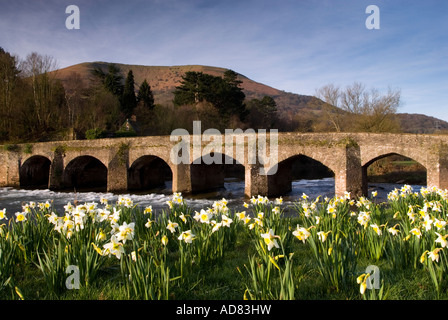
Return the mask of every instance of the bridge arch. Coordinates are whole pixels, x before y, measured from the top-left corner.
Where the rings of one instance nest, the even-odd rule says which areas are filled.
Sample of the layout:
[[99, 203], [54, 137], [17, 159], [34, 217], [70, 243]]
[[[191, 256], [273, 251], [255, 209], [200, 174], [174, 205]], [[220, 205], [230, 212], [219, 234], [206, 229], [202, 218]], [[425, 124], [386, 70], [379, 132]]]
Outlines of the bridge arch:
[[48, 157], [40, 155], [34, 155], [27, 158], [21, 165], [19, 171], [19, 182], [21, 188], [31, 188], [44, 189], [48, 188], [49, 184], [50, 169], [51, 165], [51, 161]]
[[171, 167], [166, 161], [159, 157], [154, 155], [143, 155], [135, 160], [128, 169], [128, 190], [149, 190], [155, 188], [166, 187], [166, 181], [172, 181], [173, 177], [173, 173]]
[[[373, 158], [368, 160], [369, 161], [364, 160], [362, 164], [362, 190], [364, 195], [368, 196], [369, 172], [369, 167], [378, 161], [383, 159], [392, 157], [396, 156], [416, 162], [416, 166], [418, 170], [423, 171], [425, 176], [421, 179], [425, 181], [425, 185], [427, 180], [426, 174], [427, 176], [427, 171], [426, 160], [425, 158], [417, 155], [417, 157], [409, 156], [402, 153], [394, 152], [389, 153], [381, 154]], [[392, 181], [398, 183], [404, 182], [402, 184], [412, 184], [411, 180], [405, 181], [408, 179], [401, 179], [398, 176], [398, 181]], [[385, 171], [390, 171], [390, 169], [385, 169]]]
[[104, 163], [95, 157], [88, 155], [82, 155], [72, 159], [72, 160], [68, 162], [63, 171], [62, 182], [63, 188], [80, 190], [79, 189], [102, 191], [107, 190], [107, 175], [108, 169]]
[[224, 185], [226, 178], [230, 178], [240, 180], [245, 180], [245, 167], [244, 165], [228, 155], [223, 153], [211, 152], [211, 153], [203, 155], [200, 158], [194, 159], [190, 165], [191, 193], [197, 193], [215, 190], [220, 188], [224, 188]]
[[[301, 154], [291, 155], [287, 158], [280, 161], [275, 169], [271, 169], [268, 173], [268, 195], [272, 197], [284, 195], [292, 191], [292, 182], [295, 180], [307, 179], [311, 180], [316, 179], [330, 178], [335, 176], [334, 171], [329, 167], [321, 162], [306, 155], [299, 153]], [[334, 193], [334, 189], [333, 187], [332, 193]], [[272, 173], [276, 170], [274, 174]]]

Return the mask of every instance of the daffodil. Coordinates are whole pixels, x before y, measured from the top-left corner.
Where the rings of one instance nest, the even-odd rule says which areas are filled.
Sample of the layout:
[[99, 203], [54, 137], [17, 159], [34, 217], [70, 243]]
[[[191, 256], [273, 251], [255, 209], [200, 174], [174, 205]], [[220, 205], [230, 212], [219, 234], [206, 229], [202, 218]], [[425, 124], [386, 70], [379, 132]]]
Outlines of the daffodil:
[[175, 222], [171, 222], [171, 220], [168, 220], [168, 224], [166, 228], [172, 232], [170, 233], [174, 233], [176, 228], [178, 227], [178, 224]]
[[192, 230], [188, 230], [183, 232], [182, 232], [180, 236], [179, 235], [178, 240], [182, 240], [187, 243], [192, 243], [196, 236], [190, 231]]
[[136, 251], [132, 251], [131, 254], [131, 258], [134, 262], [137, 261], [137, 256]]
[[209, 224], [212, 217], [212, 213], [203, 209], [202, 208], [200, 212], [195, 211], [197, 212], [196, 213], [194, 217], [195, 220], [199, 222]]
[[426, 260], [426, 256], [429, 251], [427, 250], [423, 252], [419, 260], [421, 264], [422, 263], [423, 264]]
[[108, 219], [109, 219], [111, 224], [113, 224], [117, 223], [120, 218], [121, 213], [121, 209], [119, 209], [117, 210], [114, 206], [113, 211], [109, 216]]
[[275, 235], [273, 230], [271, 228], [267, 233], [261, 234], [261, 236], [264, 240], [264, 241], [267, 246], [269, 251], [275, 246], [277, 248], [279, 248], [279, 244], [277, 243], [276, 238], [280, 238], [279, 237]]
[[149, 206], [145, 207], [143, 214], [144, 212], [144, 214], [148, 214], [152, 213], [153, 209], [152, 210], [152, 206]]
[[443, 250], [443, 248], [438, 248], [434, 249], [435, 250], [429, 252], [428, 255], [432, 260], [433, 261], [434, 261], [438, 262], [439, 258], [439, 251]]
[[123, 224], [124, 225], [119, 226], [117, 236], [118, 240], [123, 242], [124, 244], [126, 241], [127, 240], [132, 240], [134, 236], [134, 231], [135, 223], [133, 222], [129, 224], [128, 225], [125, 221]]
[[91, 243], [97, 253], [101, 255], [104, 255], [104, 252], [97, 246], [92, 242], [93, 243]]
[[325, 242], [327, 238], [329, 233], [331, 233], [331, 230], [327, 232], [321, 231], [317, 233], [318, 237], [321, 242]]
[[168, 243], [168, 239], [166, 235], [164, 235], [161, 240], [162, 243], [165, 247]]
[[357, 280], [360, 285], [360, 292], [362, 295], [364, 294], [366, 289], [367, 289], [367, 281], [370, 276], [370, 274], [364, 274], [359, 277], [358, 278]]
[[371, 226], [378, 236], [382, 235], [382, 232], [380, 228], [377, 224], [372, 224], [369, 226]]
[[48, 217], [48, 221], [54, 225], [56, 225], [58, 221], [58, 217], [59, 218], [53, 211]]
[[295, 231], [291, 233], [297, 238], [304, 243], [305, 243], [306, 239], [310, 236], [310, 232], [305, 228], [298, 225]]
[[109, 210], [105, 209], [98, 209], [97, 212], [96, 217], [95, 217], [98, 222], [100, 222], [108, 220], [110, 212]]
[[443, 229], [446, 225], [446, 221], [442, 220], [438, 220], [436, 217], [434, 221], [434, 226], [437, 227], [438, 231], [439, 230]]
[[214, 220], [212, 220], [211, 224], [213, 225], [212, 232], [213, 233], [219, 230], [223, 224], [221, 223], [223, 222], [219, 223], [218, 223]]
[[225, 215], [222, 215], [222, 225], [228, 227], [230, 227], [231, 223], [233, 222], [233, 220]]
[[97, 242], [98, 241], [102, 241], [106, 239], [106, 235], [102, 229], [100, 229], [100, 231], [96, 237]]
[[22, 212], [16, 212], [15, 214], [16, 218], [16, 222], [22, 222], [27, 220], [26, 215], [26, 213]]
[[395, 235], [399, 234], [397, 233], [400, 231], [395, 228], [399, 225], [397, 223], [395, 226], [388, 228], [388, 232], [395, 236]]
[[440, 234], [436, 232], [435, 233], [438, 237], [435, 241], [436, 243], [440, 243], [441, 247], [443, 248], [448, 246], [448, 241], [446, 239], [448, 236], [448, 234], [443, 236]]
[[122, 243], [118, 240], [116, 236], [113, 235], [110, 242], [103, 245], [104, 251], [103, 250], [103, 255], [115, 255], [119, 260], [121, 257], [121, 255], [125, 253], [125, 251], [123, 247], [123, 243]]
[[433, 222], [435, 222], [429, 217], [431, 216], [427, 215], [424, 217], [424, 221], [422, 223], [425, 228], [426, 231], [429, 231], [432, 227]]
[[357, 277], [357, 283], [360, 284], [364, 281], [364, 279], [366, 276], [366, 274], [361, 274], [361, 275]]
[[246, 211], [241, 211], [243, 212], [238, 212], [235, 214], [238, 218], [240, 220], [244, 220], [246, 217]]
[[365, 228], [367, 227], [368, 223], [370, 220], [371, 219], [370, 214], [369, 212], [361, 211], [359, 212], [357, 219], [358, 223], [364, 227]]
[[0, 220], [4, 219], [8, 219], [6, 217], [6, 209], [2, 209], [4, 210], [0, 210]]
[[420, 238], [421, 236], [421, 232], [419, 228], [415, 228], [411, 230], [410, 229], [410, 233], [416, 236], [418, 237], [416, 238]]
[[350, 192], [346, 191], [345, 190], [343, 199], [346, 200], [350, 200], [351, 194]]
[[149, 219], [149, 217], [146, 223], [145, 224], [146, 229], [147, 228], [151, 228], [152, 225], [154, 221]]

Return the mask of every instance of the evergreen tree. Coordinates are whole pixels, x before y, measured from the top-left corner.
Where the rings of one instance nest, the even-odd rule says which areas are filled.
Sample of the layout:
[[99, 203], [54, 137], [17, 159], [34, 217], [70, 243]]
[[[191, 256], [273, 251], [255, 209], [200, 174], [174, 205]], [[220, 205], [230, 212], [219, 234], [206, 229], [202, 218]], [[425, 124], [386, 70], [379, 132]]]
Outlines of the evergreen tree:
[[146, 108], [150, 110], [154, 109], [154, 97], [151, 88], [146, 79], [145, 79], [141, 85], [140, 86], [139, 91], [137, 97], [137, 102], [142, 105]]
[[239, 86], [242, 82], [237, 79], [237, 74], [231, 70], [225, 72], [224, 77], [215, 76], [198, 72], [186, 72], [182, 79], [181, 85], [177, 87], [174, 93], [174, 105], [195, 105], [201, 102], [206, 101], [212, 104], [223, 118], [226, 122], [232, 115], [236, 115], [243, 121], [248, 113], [244, 104], [245, 94]]
[[128, 73], [125, 83], [123, 93], [121, 106], [121, 110], [127, 119], [131, 116], [134, 110], [137, 105], [137, 99], [135, 93], [135, 83], [133, 73], [131, 69]]
[[278, 120], [277, 113], [277, 106], [275, 101], [272, 97], [268, 96], [264, 96], [261, 100], [255, 98], [248, 101], [249, 119], [250, 124], [252, 128], [256, 128], [271, 129], [275, 124]]
[[121, 74], [121, 70], [114, 64], [108, 64], [108, 72], [106, 73], [100, 68], [96, 68], [92, 70], [92, 74], [98, 78], [99, 78], [101, 82], [108, 91], [121, 98], [124, 89], [123, 84], [123, 77]]

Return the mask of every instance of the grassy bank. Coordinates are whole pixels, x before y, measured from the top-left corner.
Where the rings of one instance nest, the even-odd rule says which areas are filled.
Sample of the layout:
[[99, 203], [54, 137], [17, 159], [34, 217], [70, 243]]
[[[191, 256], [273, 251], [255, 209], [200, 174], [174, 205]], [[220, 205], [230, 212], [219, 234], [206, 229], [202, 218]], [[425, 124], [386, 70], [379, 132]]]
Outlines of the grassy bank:
[[294, 215], [283, 216], [284, 206], [281, 199], [270, 201], [264, 197], [252, 198], [244, 212], [234, 212], [228, 209], [225, 199], [215, 202], [213, 206], [197, 212], [188, 207], [180, 194], [174, 194], [165, 211], [156, 213], [150, 207], [142, 208], [127, 198], [120, 198], [117, 203], [98, 202], [74, 205], [68, 204], [63, 213], [53, 213], [51, 202], [38, 204], [31, 203], [24, 205], [22, 212], [7, 220], [1, 214], [0, 253], [0, 299], [122, 300], [149, 299], [191, 300], [290, 299], [314, 300], [319, 299], [335, 300], [386, 299], [446, 299], [448, 284], [444, 275], [448, 267], [445, 220], [448, 208], [446, 191], [434, 189], [422, 189], [419, 194], [405, 186], [390, 193], [387, 203], [377, 204], [374, 199], [342, 197], [310, 199], [305, 195], [293, 207]]

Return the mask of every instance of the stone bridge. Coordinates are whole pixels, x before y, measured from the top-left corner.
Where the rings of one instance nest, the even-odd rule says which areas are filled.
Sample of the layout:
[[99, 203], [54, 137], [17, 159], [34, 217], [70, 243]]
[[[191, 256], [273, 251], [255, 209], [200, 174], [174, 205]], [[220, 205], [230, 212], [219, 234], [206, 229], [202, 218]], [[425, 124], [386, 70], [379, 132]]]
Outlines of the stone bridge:
[[[444, 189], [448, 188], [448, 136], [437, 135], [387, 134], [348, 133], [280, 133], [275, 137], [278, 139], [277, 170], [275, 174], [269, 175], [260, 174], [260, 169], [264, 166], [258, 161], [249, 161], [248, 151], [236, 161], [236, 153], [237, 143], [229, 144], [222, 134], [222, 150], [210, 148], [210, 142], [199, 135], [200, 155], [205, 156], [222, 157], [224, 164], [197, 164], [198, 153], [194, 152], [192, 144], [187, 145], [187, 160], [178, 164], [172, 161], [171, 154], [174, 146], [179, 146], [180, 139], [171, 142], [170, 136], [158, 136], [108, 139], [63, 141], [10, 145], [0, 146], [0, 186], [7, 186], [19, 188], [48, 188], [52, 190], [79, 190], [83, 188], [101, 188], [105, 191], [118, 193], [134, 190], [147, 190], [164, 184], [166, 180], [172, 180], [172, 191], [186, 194], [204, 191], [224, 186], [224, 176], [235, 174], [245, 179], [245, 194], [250, 197], [258, 195], [277, 196], [285, 194], [290, 191], [293, 178], [292, 171], [295, 160], [311, 159], [327, 168], [335, 177], [335, 195], [343, 195], [346, 190], [354, 195], [367, 194], [367, 169], [369, 165], [381, 158], [396, 154], [412, 158], [426, 168], [427, 176], [427, 186], [435, 186]], [[247, 135], [242, 145], [248, 146]], [[192, 142], [196, 136], [191, 136]]]

